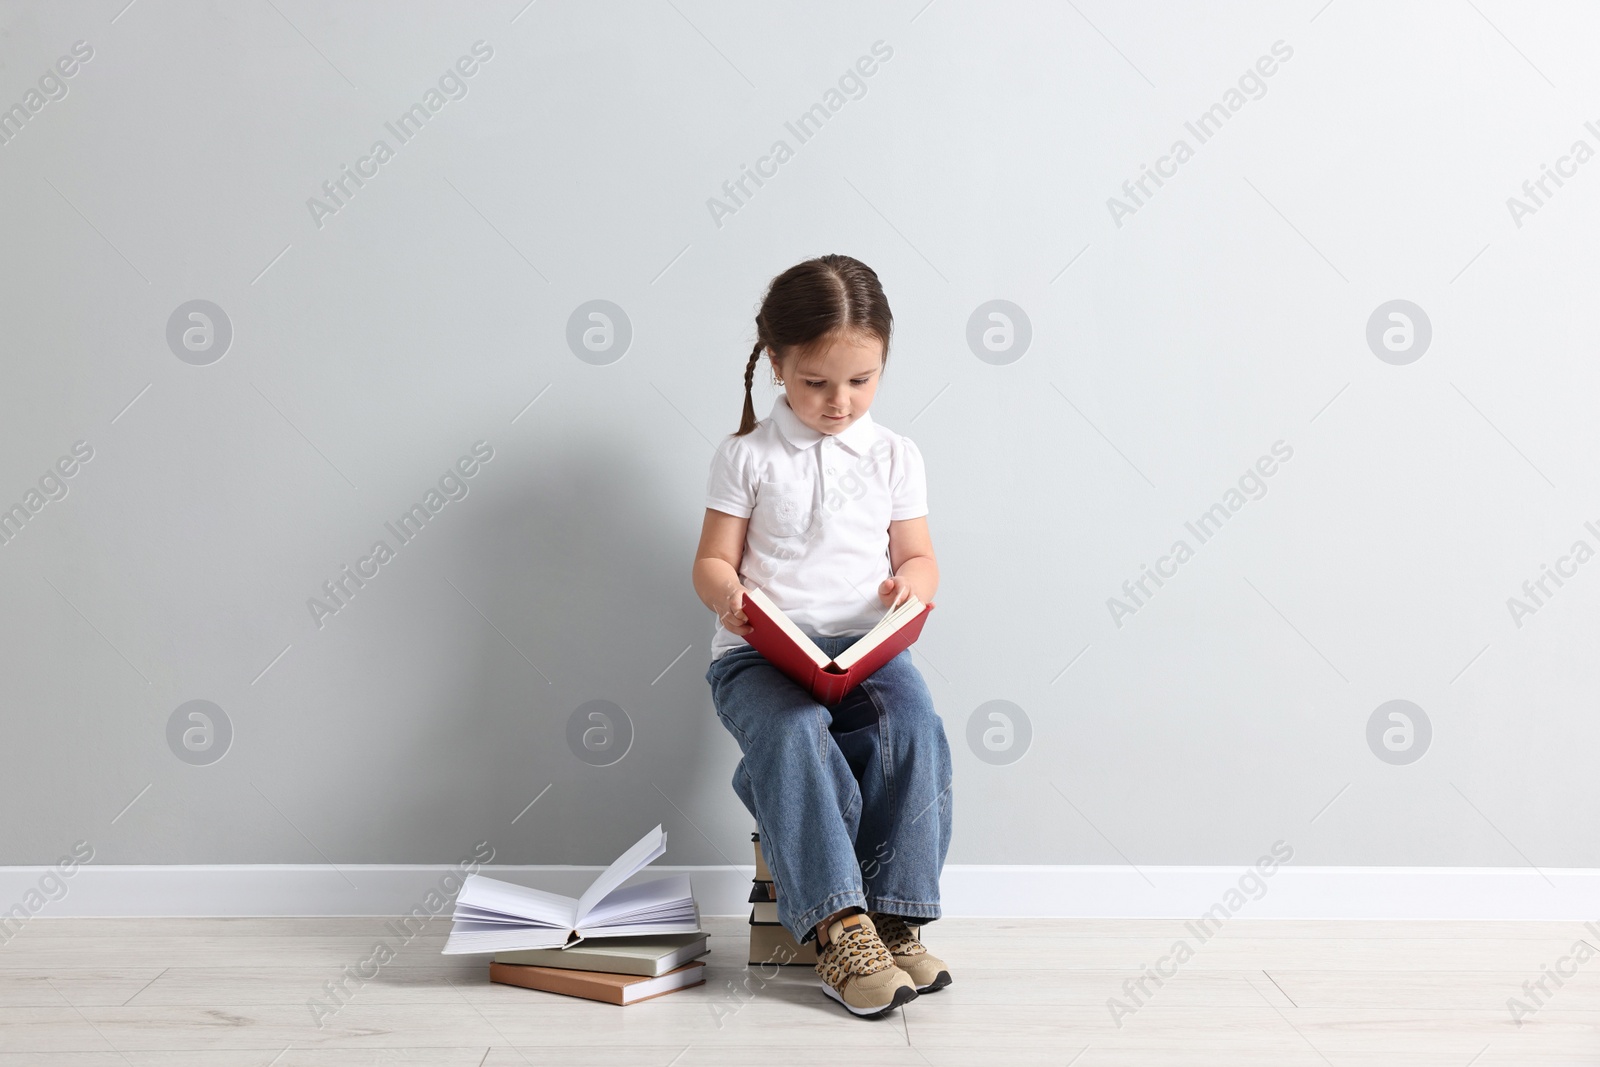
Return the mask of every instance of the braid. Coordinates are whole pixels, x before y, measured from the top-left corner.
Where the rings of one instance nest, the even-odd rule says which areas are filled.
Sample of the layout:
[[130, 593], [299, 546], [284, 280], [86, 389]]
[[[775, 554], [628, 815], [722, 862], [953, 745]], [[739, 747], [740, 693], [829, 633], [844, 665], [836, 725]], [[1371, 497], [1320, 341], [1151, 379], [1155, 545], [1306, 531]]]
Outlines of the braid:
[[758, 340], [750, 356], [744, 376], [745, 396], [741, 424], [735, 436], [741, 436], [752, 431], [758, 421], [755, 417], [752, 394], [754, 373], [764, 345]]

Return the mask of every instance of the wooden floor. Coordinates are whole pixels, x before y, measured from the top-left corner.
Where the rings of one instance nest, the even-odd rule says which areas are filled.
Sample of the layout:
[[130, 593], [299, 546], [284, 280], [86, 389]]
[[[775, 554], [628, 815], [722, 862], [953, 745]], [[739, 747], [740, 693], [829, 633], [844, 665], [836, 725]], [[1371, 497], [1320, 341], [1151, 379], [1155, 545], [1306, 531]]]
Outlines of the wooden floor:
[[[623, 1009], [488, 983], [486, 957], [441, 957], [442, 922], [403, 945], [382, 919], [38, 919], [0, 949], [0, 1067], [190, 1067], [617, 1065], [777, 1067], [789, 1064], [933, 1065], [1235, 1067], [1513, 1067], [1600, 1064], [1600, 955], [1586, 961], [1519, 1027], [1510, 1014], [1508, 997], [1536, 1006], [1522, 990], [1588, 935], [1580, 924], [1308, 922], [1234, 920], [1204, 944], [1180, 921], [941, 920], [925, 930], [925, 942], [950, 963], [955, 983], [881, 1020], [856, 1020], [823, 996], [809, 966], [766, 977], [744, 966], [746, 929], [741, 919], [707, 918], [712, 947], [707, 985]], [[361, 966], [381, 940], [399, 952], [318, 1026], [308, 1003], [348, 966]], [[1161, 987], [1146, 979], [1141, 1005], [1122, 990], [1181, 940], [1195, 951]], [[1115, 1021], [1106, 1002], [1115, 996], [1134, 1010]]]

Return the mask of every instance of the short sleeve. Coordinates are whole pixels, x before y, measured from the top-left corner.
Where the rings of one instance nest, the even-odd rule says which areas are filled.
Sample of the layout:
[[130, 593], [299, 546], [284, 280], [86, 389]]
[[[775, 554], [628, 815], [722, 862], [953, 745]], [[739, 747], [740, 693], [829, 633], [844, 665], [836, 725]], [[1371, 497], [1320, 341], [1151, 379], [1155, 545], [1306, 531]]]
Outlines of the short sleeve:
[[916, 518], [928, 514], [926, 477], [924, 461], [919, 449], [909, 438], [901, 437], [893, 458], [890, 476], [891, 504], [890, 520], [895, 521]]
[[747, 519], [753, 512], [755, 500], [754, 486], [748, 461], [749, 450], [738, 436], [729, 436], [716, 450], [711, 462], [706, 491], [706, 507]]

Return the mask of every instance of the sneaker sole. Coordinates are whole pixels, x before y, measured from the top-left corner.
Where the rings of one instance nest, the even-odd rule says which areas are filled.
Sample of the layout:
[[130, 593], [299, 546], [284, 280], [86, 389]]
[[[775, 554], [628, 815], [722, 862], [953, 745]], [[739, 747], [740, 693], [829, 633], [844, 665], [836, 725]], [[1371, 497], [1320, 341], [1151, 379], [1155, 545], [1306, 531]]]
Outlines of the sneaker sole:
[[824, 983], [821, 987], [823, 992], [857, 1017], [866, 1018], [875, 1018], [916, 999], [919, 991], [911, 986], [901, 986], [897, 988], [891, 1002], [887, 1005], [875, 1008], [856, 1008], [847, 1003], [833, 987]]
[[940, 990], [952, 984], [952, 979], [949, 971], [940, 971], [933, 981], [925, 986], [917, 987], [918, 995]]

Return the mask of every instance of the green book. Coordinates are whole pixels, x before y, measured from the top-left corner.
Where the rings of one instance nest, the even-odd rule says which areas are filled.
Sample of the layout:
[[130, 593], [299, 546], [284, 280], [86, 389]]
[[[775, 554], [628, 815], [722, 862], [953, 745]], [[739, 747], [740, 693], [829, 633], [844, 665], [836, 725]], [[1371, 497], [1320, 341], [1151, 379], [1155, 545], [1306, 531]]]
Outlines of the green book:
[[670, 972], [707, 953], [707, 935], [703, 932], [685, 934], [589, 939], [565, 948], [532, 949], [497, 952], [494, 956], [495, 963], [535, 966], [656, 977]]

